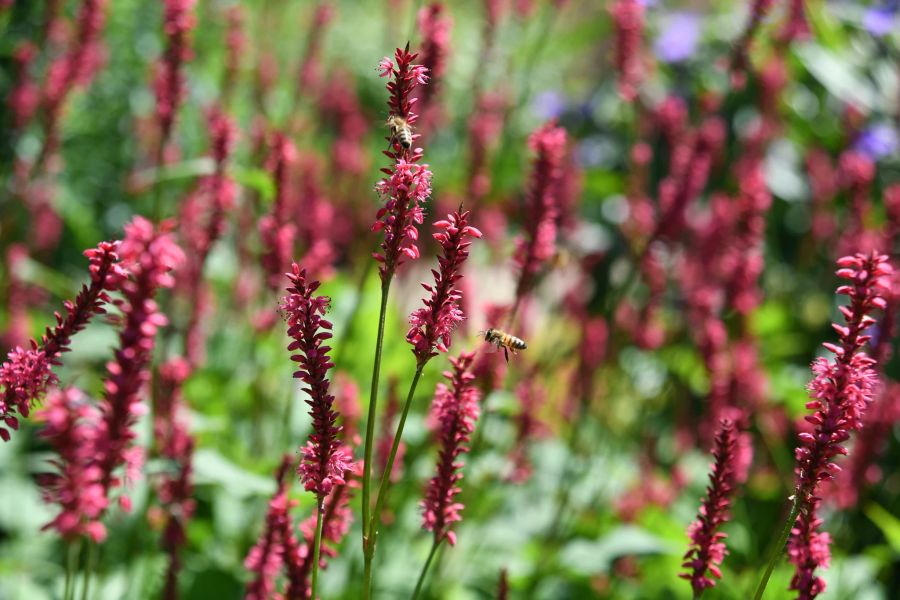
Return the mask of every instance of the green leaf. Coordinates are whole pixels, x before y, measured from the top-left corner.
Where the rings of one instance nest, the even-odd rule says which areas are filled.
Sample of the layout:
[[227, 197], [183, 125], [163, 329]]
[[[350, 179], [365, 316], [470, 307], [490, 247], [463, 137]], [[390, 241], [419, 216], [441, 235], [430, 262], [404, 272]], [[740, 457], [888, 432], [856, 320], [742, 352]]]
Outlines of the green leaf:
[[880, 505], [873, 502], [866, 506], [864, 512], [876, 526], [878, 526], [893, 550], [896, 554], [900, 554], [900, 519], [890, 513]]

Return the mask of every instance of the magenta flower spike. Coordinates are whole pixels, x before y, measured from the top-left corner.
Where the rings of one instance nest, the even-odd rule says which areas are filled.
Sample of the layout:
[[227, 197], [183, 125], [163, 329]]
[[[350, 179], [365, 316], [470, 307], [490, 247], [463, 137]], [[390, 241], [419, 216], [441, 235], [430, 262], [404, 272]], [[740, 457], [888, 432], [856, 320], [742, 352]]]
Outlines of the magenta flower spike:
[[617, 0], [609, 9], [612, 16], [616, 34], [615, 57], [615, 64], [619, 78], [618, 86], [619, 94], [624, 101], [631, 102], [636, 98], [643, 73], [641, 50], [644, 25], [644, 4], [639, 0]]
[[530, 293], [543, 266], [554, 255], [557, 230], [556, 223], [559, 210], [557, 192], [560, 181], [567, 140], [566, 131], [551, 121], [531, 134], [528, 146], [536, 153], [526, 196], [524, 236], [518, 239], [515, 257], [515, 262], [520, 271], [516, 292], [516, 300], [517, 306], [526, 295]]
[[439, 230], [433, 236], [443, 248], [443, 254], [438, 257], [439, 269], [432, 272], [434, 276], [434, 285], [421, 284], [432, 295], [424, 300], [424, 306], [418, 309], [410, 315], [410, 328], [407, 334], [407, 340], [412, 346], [419, 366], [438, 354], [436, 350], [446, 352], [451, 344], [451, 332], [465, 317], [459, 305], [462, 293], [455, 285], [462, 277], [460, 270], [469, 253], [468, 249], [471, 244], [466, 238], [479, 238], [483, 236], [478, 229], [468, 224], [469, 212], [456, 212], [448, 215], [447, 219], [435, 222], [434, 226]]
[[[150, 379], [149, 367], [153, 354], [157, 330], [167, 324], [167, 320], [154, 299], [159, 289], [173, 287], [174, 279], [170, 272], [184, 263], [184, 254], [174, 240], [169, 223], [157, 228], [143, 217], [135, 217], [125, 228], [125, 238], [120, 247], [123, 262], [132, 274], [121, 285], [122, 299], [114, 301], [121, 312], [122, 328], [119, 335], [119, 345], [112, 360], [108, 363], [104, 398], [101, 404], [104, 432], [98, 443], [99, 461], [103, 474], [103, 483], [106, 493], [123, 482], [114, 472], [119, 466], [125, 465], [125, 479], [131, 479], [138, 474], [142, 458], [140, 448], [133, 447], [132, 443], [136, 436], [133, 426], [138, 416], [146, 411], [143, 401], [146, 386]], [[128, 506], [127, 497], [123, 496], [122, 501], [126, 510]]]
[[414, 146], [420, 135], [413, 132], [418, 116], [411, 111], [416, 99], [412, 95], [416, 87], [428, 83], [427, 69], [421, 65], [411, 64], [417, 55], [398, 48], [395, 53], [395, 60], [385, 57], [379, 65], [382, 77], [389, 77], [387, 88], [390, 95], [388, 104], [392, 118], [399, 118], [409, 129], [409, 146], [405, 147], [400, 139], [400, 135], [392, 134], [387, 137], [390, 147], [385, 153], [392, 161], [392, 166], [381, 169], [385, 175], [376, 185], [376, 191], [384, 202], [383, 208], [378, 210], [372, 231], [384, 231], [384, 240], [381, 245], [382, 252], [373, 255], [381, 263], [380, 274], [383, 282], [390, 280], [398, 267], [407, 259], [416, 259], [420, 254], [415, 243], [418, 238], [417, 225], [423, 222], [424, 216], [421, 204], [430, 196], [432, 174], [426, 164], [419, 164], [423, 154], [422, 149]]
[[452, 371], [445, 372], [443, 376], [449, 380], [449, 385], [438, 383], [432, 407], [432, 416], [438, 427], [439, 451], [435, 474], [427, 486], [423, 503], [423, 529], [433, 532], [436, 545], [445, 538], [451, 546], [456, 544], [456, 535], [451, 529], [453, 523], [460, 521], [463, 505], [454, 500], [461, 490], [458, 485], [463, 476], [460, 470], [464, 464], [458, 459], [469, 449], [466, 445], [478, 419], [480, 393], [473, 383], [475, 378], [471, 371], [475, 353], [461, 353], [458, 358], [451, 358]]
[[325, 296], [313, 296], [320, 283], [316, 281], [307, 281], [306, 274], [295, 262], [288, 277], [291, 284], [281, 306], [287, 318], [289, 335], [293, 340], [288, 347], [290, 352], [298, 351], [290, 357], [300, 365], [294, 376], [308, 386], [302, 389], [309, 395], [308, 403], [313, 423], [313, 430], [305, 447], [301, 450], [303, 457], [298, 472], [306, 490], [315, 492], [320, 499], [330, 493], [335, 486], [346, 483], [344, 476], [346, 471], [352, 468], [351, 453], [340, 443], [339, 436], [341, 429], [336, 423], [338, 415], [333, 406], [335, 397], [329, 393], [329, 382], [327, 372], [333, 365], [328, 354], [331, 348], [324, 344], [331, 336], [332, 323], [323, 318], [329, 306], [329, 299]]
[[59, 505], [60, 512], [44, 529], [55, 529], [64, 540], [71, 541], [86, 535], [92, 542], [100, 543], [106, 538], [106, 529], [100, 519], [108, 503], [102, 480], [102, 471], [96, 463], [96, 450], [99, 437], [102, 433], [100, 412], [78, 389], [69, 388], [62, 390], [55, 390], [48, 395], [46, 405], [37, 415], [45, 424], [40, 434], [58, 454], [50, 463], [57, 468], [53, 474], [42, 474], [39, 479], [45, 501]]
[[287, 475], [291, 467], [291, 455], [285, 455], [276, 473], [276, 491], [269, 503], [265, 524], [257, 542], [250, 550], [244, 561], [244, 567], [255, 576], [247, 587], [245, 593], [245, 600], [268, 600], [274, 597], [276, 586], [276, 579], [284, 562], [284, 532], [291, 527], [289, 515], [290, 502], [287, 495]]
[[166, 47], [162, 58], [158, 64], [154, 84], [157, 102], [156, 112], [161, 134], [161, 147], [169, 139], [178, 109], [184, 98], [186, 91], [186, 78], [183, 72], [184, 66], [192, 57], [189, 37], [196, 24], [196, 19], [193, 12], [197, 0], [164, 0], [164, 31], [166, 38]]
[[737, 473], [738, 469], [739, 433], [736, 424], [730, 419], [722, 419], [716, 432], [714, 446], [712, 451], [714, 462], [710, 473], [706, 496], [702, 501], [697, 518], [687, 530], [692, 544], [685, 556], [685, 561], [682, 566], [687, 570], [679, 576], [689, 580], [696, 596], [707, 588], [716, 586], [716, 581], [709, 574], [721, 579], [720, 566], [727, 552], [723, 539], [727, 536], [719, 530], [730, 518], [730, 506], [735, 486], [738, 481]]
[[66, 301], [64, 305], [66, 316], [55, 313], [57, 324], [52, 330], [49, 326], [39, 342], [33, 341], [29, 350], [18, 347], [9, 353], [7, 361], [0, 365], [0, 385], [4, 386], [0, 400], [0, 438], [9, 442], [10, 434], [6, 427], [17, 431], [19, 423], [17, 415], [27, 418], [34, 403], [42, 399], [48, 388], [58, 383], [52, 367], [61, 365], [60, 358], [63, 353], [68, 351], [72, 336], [83, 329], [96, 314], [105, 314], [104, 305], [111, 302], [107, 292], [116, 290], [128, 274], [119, 261], [119, 242], [101, 242], [96, 248], [85, 250], [84, 255], [89, 259], [90, 283], [84, 285], [74, 301]]
[[817, 530], [822, 522], [817, 513], [822, 499], [818, 494], [821, 482], [830, 480], [842, 470], [834, 461], [835, 457], [849, 453], [843, 445], [850, 437], [850, 432], [860, 428], [863, 414], [871, 400], [878, 382], [873, 360], [860, 350], [870, 337], [866, 332], [876, 321], [869, 313], [886, 308], [884, 296], [890, 288], [892, 269], [887, 256], [873, 253], [842, 257], [837, 262], [839, 268], [836, 274], [848, 282], [837, 289], [837, 293], [849, 296], [849, 306], [840, 306], [845, 324], [833, 324], [839, 339], [839, 344], [828, 343], [822, 344], [835, 356], [831, 360], [821, 357], [812, 364], [814, 376], [808, 387], [812, 399], [806, 406], [814, 412], [805, 418], [812, 427], [812, 432], [799, 433], [799, 444], [795, 452], [797, 481], [796, 500], [800, 509], [788, 543], [788, 556], [796, 568], [790, 587], [802, 599], [814, 598], [825, 589], [825, 581], [814, 574], [817, 568], [827, 568], [830, 556], [828, 534]]

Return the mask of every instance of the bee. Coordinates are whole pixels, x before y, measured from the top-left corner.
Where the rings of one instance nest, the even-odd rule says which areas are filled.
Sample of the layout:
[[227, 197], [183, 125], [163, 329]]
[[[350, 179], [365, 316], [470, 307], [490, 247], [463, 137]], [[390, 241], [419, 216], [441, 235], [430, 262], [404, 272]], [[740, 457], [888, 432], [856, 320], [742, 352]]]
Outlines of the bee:
[[391, 134], [390, 144], [397, 143], [403, 148], [408, 150], [412, 147], [413, 139], [412, 129], [405, 119], [398, 116], [392, 115], [388, 118], [386, 123], [390, 130]]
[[507, 362], [509, 362], [509, 350], [515, 354], [517, 350], [523, 350], [527, 349], [527, 345], [522, 339], [494, 328], [489, 328], [484, 335], [484, 340], [489, 343], [494, 344], [499, 348], [503, 348], [505, 356]]

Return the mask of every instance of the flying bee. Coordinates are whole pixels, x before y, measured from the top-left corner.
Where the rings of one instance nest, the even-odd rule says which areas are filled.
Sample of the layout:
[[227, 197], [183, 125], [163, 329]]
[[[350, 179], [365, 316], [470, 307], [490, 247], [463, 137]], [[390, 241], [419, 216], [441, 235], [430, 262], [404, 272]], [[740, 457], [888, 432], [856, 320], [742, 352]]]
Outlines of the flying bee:
[[412, 128], [404, 118], [392, 115], [388, 118], [386, 123], [390, 130], [391, 135], [390, 144], [397, 143], [403, 148], [408, 150], [412, 147], [413, 139]]
[[523, 350], [527, 349], [527, 344], [521, 339], [497, 329], [489, 328], [484, 335], [485, 341], [495, 345], [499, 348], [503, 348], [506, 361], [509, 362], [509, 352], [512, 351], [514, 355], [517, 350]]

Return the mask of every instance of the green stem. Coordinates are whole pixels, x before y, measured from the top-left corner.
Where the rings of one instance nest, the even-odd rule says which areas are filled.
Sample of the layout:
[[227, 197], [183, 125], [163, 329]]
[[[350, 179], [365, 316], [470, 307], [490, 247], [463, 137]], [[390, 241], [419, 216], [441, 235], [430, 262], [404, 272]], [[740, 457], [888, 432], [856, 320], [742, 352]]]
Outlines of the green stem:
[[83, 581], [81, 600], [89, 600], [90, 585], [90, 581], [96, 558], [96, 551], [97, 545], [89, 540], [87, 542], [88, 552]]
[[369, 597], [372, 580], [371, 563], [374, 556], [378, 526], [380, 522], [380, 516], [391, 485], [390, 477], [401, 440], [403, 431], [415, 391], [427, 360], [418, 364], [404, 405], [381, 480], [374, 508], [369, 522], [365, 560], [364, 599]]
[[766, 569], [759, 583], [754, 596], [754, 600], [761, 600], [771, 575], [776, 565], [781, 557], [791, 531], [799, 514], [800, 508], [800, 494], [798, 491], [794, 496], [790, 512], [777, 542], [772, 548], [769, 553]]
[[371, 579], [371, 557], [373, 553], [369, 548], [371, 544], [368, 535], [371, 518], [370, 508], [371, 488], [371, 464], [374, 442], [378, 389], [383, 345], [384, 331], [391, 277], [387, 276], [382, 282], [380, 311], [369, 403], [366, 425], [362, 489], [362, 542], [365, 561], [364, 586], [364, 598], [368, 598], [369, 583]]
[[323, 525], [324, 501], [324, 495], [319, 495], [317, 499], [317, 515], [316, 528], [314, 538], [311, 583], [311, 596], [313, 599], [317, 598], [317, 590], [319, 567], [321, 542]]
[[68, 542], [67, 553], [67, 562], [65, 578], [64, 591], [63, 600], [70, 600], [74, 594], [74, 589], [73, 582], [83, 540], [79, 539], [80, 540]]
[[435, 556], [441, 540], [436, 538], [433, 544], [419, 576], [416, 586], [410, 600], [415, 600], [418, 598], [430, 566]]

